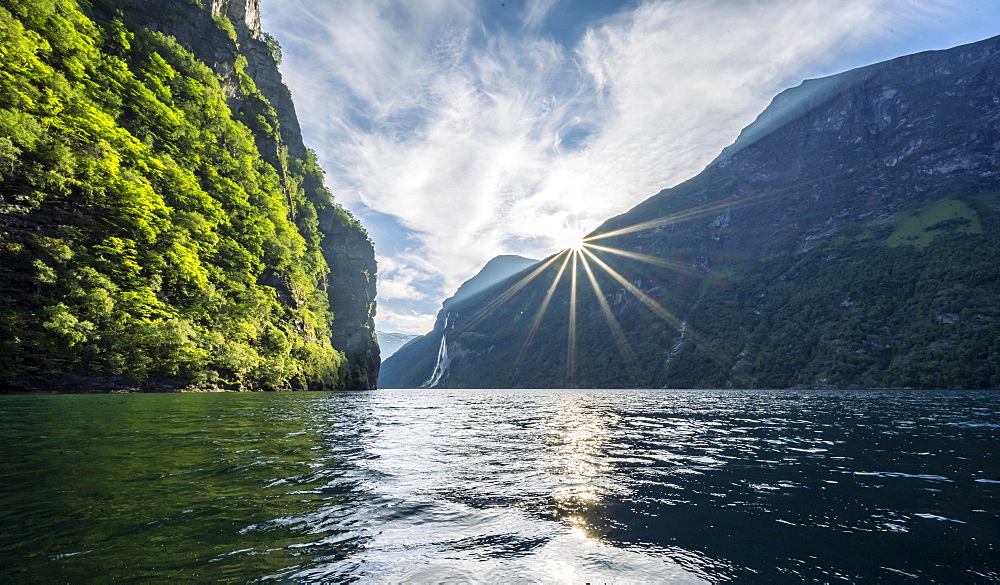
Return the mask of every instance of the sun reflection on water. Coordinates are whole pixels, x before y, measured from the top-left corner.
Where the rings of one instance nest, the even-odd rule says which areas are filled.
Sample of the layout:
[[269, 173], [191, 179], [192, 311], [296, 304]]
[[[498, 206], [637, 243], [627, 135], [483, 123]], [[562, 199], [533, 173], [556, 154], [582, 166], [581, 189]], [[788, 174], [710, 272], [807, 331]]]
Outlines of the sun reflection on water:
[[605, 448], [610, 436], [609, 426], [616, 422], [600, 416], [586, 404], [574, 402], [567, 405], [558, 415], [551, 418], [548, 423], [555, 434], [551, 441], [551, 448], [555, 456], [553, 472], [558, 481], [551, 494], [553, 516], [567, 527], [571, 536], [595, 544], [600, 541], [600, 527], [594, 524], [595, 520], [603, 517], [602, 503], [605, 497], [614, 487], [610, 478], [615, 468], [605, 459]]

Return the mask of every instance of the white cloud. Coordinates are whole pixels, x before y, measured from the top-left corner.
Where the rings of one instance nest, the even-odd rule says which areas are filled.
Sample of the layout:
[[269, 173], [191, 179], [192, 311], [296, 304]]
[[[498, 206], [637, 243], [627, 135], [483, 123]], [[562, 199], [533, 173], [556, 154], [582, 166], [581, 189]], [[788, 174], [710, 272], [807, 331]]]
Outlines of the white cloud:
[[[591, 27], [575, 47], [565, 47], [538, 32], [557, 0], [529, 0], [520, 14], [522, 30], [495, 30], [483, 22], [479, 4], [456, 0], [390, 2], [386, 0], [294, 0], [274, 21], [287, 54], [282, 69], [294, 95], [308, 143], [317, 150], [335, 196], [362, 217], [385, 214], [406, 230], [404, 246], [401, 233], [372, 230], [380, 256], [380, 328], [428, 331], [435, 306], [495, 255], [507, 252], [541, 258], [572, 236], [582, 234], [647, 197], [698, 172], [758, 114], [779, 90], [829, 63], [832, 57], [879, 35], [906, 10], [919, 15], [923, 3], [868, 0], [647, 1]], [[412, 312], [394, 301], [426, 301], [428, 310]]]
[[827, 51], [860, 35], [879, 19], [872, 2], [768, 2], [742, 3], [701, 1], [678, 3], [659, 2], [640, 5], [636, 11], [587, 32], [575, 53], [582, 70], [590, 77], [602, 116], [600, 130], [584, 149], [554, 158], [539, 191], [520, 200], [525, 213], [537, 213], [554, 205], [581, 218], [589, 227], [696, 173], [739, 133], [783, 86], [823, 60]]
[[427, 299], [428, 295], [418, 290], [414, 283], [434, 276], [392, 257], [377, 256], [379, 269], [378, 276], [378, 295], [379, 301], [405, 300], [412, 301], [418, 301]]
[[404, 310], [398, 311], [384, 305], [380, 305], [378, 311], [378, 330], [389, 333], [406, 333], [418, 335], [429, 333], [433, 328], [435, 313], [423, 313], [412, 310]]

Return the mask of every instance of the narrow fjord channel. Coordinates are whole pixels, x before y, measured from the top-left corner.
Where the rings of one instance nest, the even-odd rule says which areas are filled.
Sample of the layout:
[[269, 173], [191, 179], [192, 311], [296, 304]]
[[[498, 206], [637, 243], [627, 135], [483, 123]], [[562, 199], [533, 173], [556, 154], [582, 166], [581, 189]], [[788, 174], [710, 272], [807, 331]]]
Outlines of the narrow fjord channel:
[[1000, 580], [1000, 417], [1000, 393], [951, 391], [712, 391], [541, 390], [402, 391], [319, 393], [8, 396], [0, 404], [0, 430], [4, 447], [0, 496], [0, 579], [11, 582], [156, 581], [297, 582], [726, 582], [876, 581], [983, 582]]

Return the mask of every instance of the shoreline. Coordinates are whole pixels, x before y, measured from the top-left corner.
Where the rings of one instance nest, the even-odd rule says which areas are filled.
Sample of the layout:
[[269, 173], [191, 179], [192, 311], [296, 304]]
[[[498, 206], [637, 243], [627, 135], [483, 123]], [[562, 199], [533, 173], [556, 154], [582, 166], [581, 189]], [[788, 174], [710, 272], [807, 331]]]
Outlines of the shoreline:
[[[146, 388], [145, 387], [94, 388], [79, 390], [59, 390], [55, 389], [35, 390], [7, 390], [0, 388], [0, 396], [57, 395], [135, 394], [225, 393], [347, 392], [358, 390], [341, 388], [301, 389], [286, 388], [276, 389], [266, 389], [198, 388], [194, 387], [174, 388]], [[890, 387], [869, 388], [857, 387], [792, 387], [788, 388], [679, 388], [675, 389], [655, 388], [537, 388], [520, 390], [624, 390], [657, 391], [667, 390], [678, 391], [731, 391], [794, 392], [798, 391], [813, 392], [872, 391], [939, 391], [943, 390], [956, 391], [1000, 391], [1000, 388], [936, 388]], [[510, 390], [519, 390], [510, 388], [453, 388], [455, 389], [439, 389], [443, 391]]]

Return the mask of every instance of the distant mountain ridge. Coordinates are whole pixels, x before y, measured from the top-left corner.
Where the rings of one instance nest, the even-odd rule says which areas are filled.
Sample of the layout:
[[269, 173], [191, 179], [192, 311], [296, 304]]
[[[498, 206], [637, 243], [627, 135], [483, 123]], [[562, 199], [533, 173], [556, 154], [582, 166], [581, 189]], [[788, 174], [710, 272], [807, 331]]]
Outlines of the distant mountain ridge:
[[[500, 255], [487, 262], [479, 272], [461, 285], [454, 295], [444, 301], [435, 326], [435, 330], [424, 336], [415, 336], [395, 351], [403, 350], [401, 355], [391, 354], [395, 359], [387, 359], [383, 361], [380, 377], [380, 384], [386, 388], [418, 387], [428, 382], [432, 377], [440, 348], [440, 334], [435, 341], [431, 341], [437, 330], [445, 327], [448, 312], [452, 306], [473, 298], [508, 278], [536, 265], [539, 261], [515, 255]], [[414, 372], [422, 372], [424, 368], [413, 363], [431, 363], [431, 371], [421, 379], [422, 373], [418, 373], [416, 378], [412, 377]]]
[[[448, 354], [448, 368], [437, 383], [441, 387], [1000, 387], [1000, 242], [1000, 36], [949, 50], [915, 54], [816, 80], [785, 91], [698, 176], [660, 193], [594, 230], [590, 252], [571, 264], [553, 289], [563, 257], [555, 260], [501, 305], [490, 307], [486, 294], [457, 303], [442, 315], [422, 351]], [[429, 378], [434, 360], [412, 360], [409, 380]], [[514, 286], [521, 276], [497, 284], [496, 291]], [[574, 266], [578, 290], [570, 291]]]
[[380, 354], [383, 361], [389, 357], [410, 341], [419, 337], [419, 335], [413, 334], [395, 333], [391, 333], [376, 331], [380, 350]]
[[537, 263], [539, 261], [515, 255], [501, 255], [491, 259], [479, 272], [460, 286], [453, 296], [443, 301], [443, 306], [446, 308], [454, 304], [470, 298], [503, 280]]

